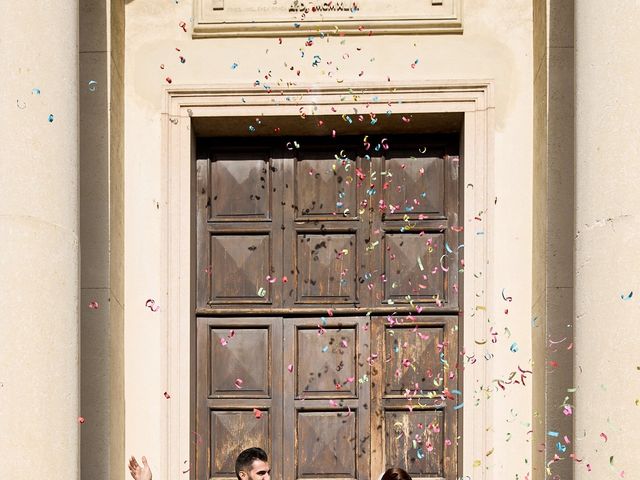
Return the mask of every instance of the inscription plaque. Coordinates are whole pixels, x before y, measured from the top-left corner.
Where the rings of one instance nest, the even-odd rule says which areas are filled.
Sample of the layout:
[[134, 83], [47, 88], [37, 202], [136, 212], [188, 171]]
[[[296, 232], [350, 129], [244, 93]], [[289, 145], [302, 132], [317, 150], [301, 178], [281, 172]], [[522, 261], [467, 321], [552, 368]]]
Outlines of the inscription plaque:
[[413, 33], [462, 33], [462, 0], [361, 0], [357, 1], [335, 0], [194, 0], [194, 37], [267, 36], [305, 36], [323, 33], [368, 35], [372, 34]]

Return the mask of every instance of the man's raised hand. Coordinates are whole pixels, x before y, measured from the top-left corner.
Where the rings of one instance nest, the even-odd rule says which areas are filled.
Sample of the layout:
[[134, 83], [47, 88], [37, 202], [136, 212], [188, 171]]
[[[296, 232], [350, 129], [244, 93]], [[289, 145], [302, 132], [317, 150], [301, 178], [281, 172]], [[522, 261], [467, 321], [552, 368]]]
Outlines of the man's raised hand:
[[144, 455], [142, 458], [143, 467], [141, 467], [134, 456], [132, 456], [129, 461], [128, 467], [131, 475], [134, 480], [152, 480], [152, 474], [146, 458]]

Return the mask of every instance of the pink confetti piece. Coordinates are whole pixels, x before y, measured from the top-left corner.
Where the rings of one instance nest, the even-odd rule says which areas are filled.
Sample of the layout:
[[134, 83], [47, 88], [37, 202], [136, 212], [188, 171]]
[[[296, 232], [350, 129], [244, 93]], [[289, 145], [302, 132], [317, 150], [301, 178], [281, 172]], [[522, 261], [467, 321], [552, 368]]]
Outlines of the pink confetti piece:
[[262, 417], [262, 413], [259, 409], [255, 408], [253, 410], [254, 417], [257, 419], [260, 419]]
[[242, 389], [243, 381], [243, 380], [239, 378], [235, 380], [235, 387], [238, 389]]
[[287, 366], [287, 370], [291, 373], [293, 372], [294, 368], [293, 364], [290, 364]]
[[330, 400], [329, 401], [329, 405], [332, 407], [338, 407], [338, 403], [334, 400], [332, 399]]
[[151, 299], [148, 299], [147, 301], [146, 299], [145, 306], [148, 308], [153, 312], [157, 312], [159, 309], [160, 308], [159, 305], [156, 305], [155, 300]]
[[163, 394], [166, 399], [170, 399], [171, 398], [170, 394], [166, 391], [165, 390], [164, 394]]
[[80, 416], [78, 417], [78, 421], [80, 424], [84, 424], [85, 422], [86, 421], [84, 417]]
[[99, 308], [99, 304], [96, 300], [89, 302], [88, 307], [91, 309], [97, 310]]
[[607, 435], [603, 432], [601, 432], [600, 435], [600, 437], [604, 440], [605, 444], [608, 440], [608, 439]]

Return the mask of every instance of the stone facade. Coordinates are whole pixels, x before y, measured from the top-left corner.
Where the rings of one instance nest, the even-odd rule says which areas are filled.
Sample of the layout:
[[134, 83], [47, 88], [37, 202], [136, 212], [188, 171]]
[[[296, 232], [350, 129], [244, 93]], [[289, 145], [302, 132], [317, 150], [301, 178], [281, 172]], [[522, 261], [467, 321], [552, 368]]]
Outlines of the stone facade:
[[[631, 445], [639, 445], [640, 408], [634, 320], [639, 260], [633, 252], [640, 235], [634, 190], [639, 142], [632, 130], [638, 115], [635, 87], [638, 6], [629, 0], [610, 5], [536, 0], [391, 2], [374, 0], [331, 13], [278, 0], [263, 14], [266, 2], [194, 0], [59, 1], [45, 12], [40, 4], [30, 0], [0, 6], [6, 41], [0, 44], [2, 72], [6, 72], [0, 114], [5, 140], [1, 153], [0, 268], [2, 283], [0, 333], [0, 478], [22, 478], [25, 466], [54, 478], [125, 479], [125, 457], [147, 454], [158, 478], [188, 478], [193, 449], [190, 353], [194, 342], [188, 321], [191, 314], [189, 172], [193, 133], [252, 136], [245, 118], [271, 117], [297, 135], [313, 134], [313, 115], [346, 115], [354, 110], [415, 116], [418, 130], [424, 119], [455, 112], [464, 114], [464, 142], [469, 165], [465, 178], [466, 265], [464, 316], [464, 353], [479, 360], [465, 371], [461, 475], [476, 479], [599, 478], [640, 474]], [[150, 298], [160, 309], [146, 308]]]

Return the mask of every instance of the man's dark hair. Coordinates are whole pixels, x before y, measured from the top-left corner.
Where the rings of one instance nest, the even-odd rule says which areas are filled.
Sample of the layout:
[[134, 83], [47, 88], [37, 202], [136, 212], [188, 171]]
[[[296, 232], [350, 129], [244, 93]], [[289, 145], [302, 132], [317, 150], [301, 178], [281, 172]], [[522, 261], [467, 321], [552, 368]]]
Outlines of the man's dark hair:
[[260, 460], [265, 462], [269, 461], [266, 452], [260, 448], [256, 447], [252, 447], [244, 450], [238, 456], [236, 460], [235, 467], [235, 472], [238, 479], [240, 480], [240, 476], [239, 474], [241, 470], [247, 472], [249, 471], [252, 465], [255, 460]]

